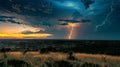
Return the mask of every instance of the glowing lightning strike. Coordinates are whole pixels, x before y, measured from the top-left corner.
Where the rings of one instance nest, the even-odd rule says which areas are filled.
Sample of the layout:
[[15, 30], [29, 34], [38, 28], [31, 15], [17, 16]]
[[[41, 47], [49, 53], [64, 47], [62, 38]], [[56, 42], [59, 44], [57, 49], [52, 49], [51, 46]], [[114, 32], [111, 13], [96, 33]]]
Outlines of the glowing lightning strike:
[[68, 39], [72, 39], [73, 36], [75, 32], [74, 33], [74, 29], [76, 25], [77, 24], [71, 23], [68, 24], [68, 25], [70, 29], [70, 32], [68, 36]]
[[72, 35], [74, 30], [74, 28], [75, 27], [71, 26], [70, 33], [68, 37], [68, 39], [72, 39]]
[[112, 0], [111, 6], [110, 7], [111, 9], [109, 13], [107, 14], [105, 19], [102, 24], [96, 26], [96, 30], [94, 31], [97, 31], [99, 27], [103, 26], [104, 25], [105, 25], [108, 20], [109, 16], [110, 16], [114, 9], [113, 10], [114, 0]]

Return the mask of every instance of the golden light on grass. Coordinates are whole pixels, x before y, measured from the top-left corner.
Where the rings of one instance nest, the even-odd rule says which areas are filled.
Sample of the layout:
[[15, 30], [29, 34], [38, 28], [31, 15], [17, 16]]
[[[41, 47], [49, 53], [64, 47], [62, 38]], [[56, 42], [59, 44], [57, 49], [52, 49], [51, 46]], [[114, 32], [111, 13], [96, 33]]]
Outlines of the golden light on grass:
[[[103, 59], [102, 57], [105, 56], [106, 58], [107, 63], [106, 63], [108, 66], [109, 67], [120, 67], [120, 57], [118, 56], [103, 55], [101, 54], [91, 54], [79, 53], [75, 53], [73, 54], [74, 56], [77, 60], [70, 60], [68, 59], [68, 55], [67, 53], [57, 52], [53, 52], [42, 54], [44, 53], [34, 52], [28, 52], [25, 54], [22, 53], [24, 52], [18, 51], [16, 52], [8, 52], [6, 53], [8, 61], [9, 60], [22, 60], [27, 62], [31, 64], [32, 64], [33, 67], [38, 67], [43, 64], [47, 64], [45, 63], [47, 62], [51, 64], [56, 63], [56, 61], [63, 61], [63, 60], [70, 63], [74, 65], [78, 65], [81, 64], [79, 65], [86, 63], [86, 62], [88, 63], [97, 64], [101, 66], [102, 67], [102, 64], [105, 63]], [[4, 54], [0, 52], [0, 59], [2, 60], [4, 55], [2, 55]]]
[[0, 34], [0, 38], [12, 38], [19, 39], [23, 39], [26, 38], [24, 39], [35, 38], [46, 38], [52, 36], [52, 34], [48, 34], [42, 33], [44, 34]]

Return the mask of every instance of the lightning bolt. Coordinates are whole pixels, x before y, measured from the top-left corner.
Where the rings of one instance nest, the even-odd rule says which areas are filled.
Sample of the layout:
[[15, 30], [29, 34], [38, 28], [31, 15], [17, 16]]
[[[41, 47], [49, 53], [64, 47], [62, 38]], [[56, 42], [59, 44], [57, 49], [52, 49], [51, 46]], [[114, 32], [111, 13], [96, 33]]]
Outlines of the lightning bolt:
[[108, 20], [108, 19], [112, 13], [114, 9], [113, 10], [114, 0], [112, 0], [112, 2], [110, 8], [110, 12], [107, 14], [105, 19], [102, 23], [102, 24], [96, 26], [95, 32], [96, 30], [97, 32], [99, 28], [105, 25]]
[[80, 24], [74, 23], [69, 23], [68, 25], [68, 29], [70, 29], [70, 31], [67, 38], [70, 39], [74, 38], [72, 37], [76, 34], [76, 30], [75, 32], [77, 26]]
[[72, 39], [73, 32], [74, 30], [74, 26], [70, 26], [71, 30], [70, 28], [70, 33], [68, 37], [68, 39]]

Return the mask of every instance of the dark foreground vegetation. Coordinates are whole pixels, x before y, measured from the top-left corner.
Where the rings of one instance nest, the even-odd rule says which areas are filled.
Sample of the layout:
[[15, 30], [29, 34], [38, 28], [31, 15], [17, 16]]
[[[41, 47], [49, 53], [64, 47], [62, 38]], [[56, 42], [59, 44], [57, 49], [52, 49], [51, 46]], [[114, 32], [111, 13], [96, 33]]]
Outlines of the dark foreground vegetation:
[[76, 54], [72, 52], [66, 53], [51, 53], [43, 54], [36, 52], [27, 52], [24, 54], [21, 52], [7, 52], [3, 53], [0, 53], [0, 67], [120, 67], [120, 57], [109, 56], [105, 55], [97, 55], [83, 54], [83, 57], [82, 54], [78, 53], [80, 54]]
[[93, 40], [47, 40], [31, 39], [26, 40], [28, 39], [3, 39], [5, 40], [0, 40], [0, 50], [1, 52], [10, 51], [21, 51], [25, 52], [30, 51], [40, 51], [41, 53], [56, 52], [65, 52], [65, 53], [70, 51], [83, 53], [96, 54], [104, 54], [113, 55], [120, 56], [120, 41], [111, 41], [113, 40], [109, 41]]

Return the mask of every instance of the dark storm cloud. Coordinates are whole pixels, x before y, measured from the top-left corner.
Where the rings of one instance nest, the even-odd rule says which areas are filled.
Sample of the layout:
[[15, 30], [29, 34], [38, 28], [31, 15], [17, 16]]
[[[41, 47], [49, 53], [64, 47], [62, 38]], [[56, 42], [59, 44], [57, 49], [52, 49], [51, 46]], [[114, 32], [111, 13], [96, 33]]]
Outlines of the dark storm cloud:
[[5, 10], [17, 13], [18, 14], [26, 15], [33, 16], [37, 16], [41, 15], [42, 17], [47, 16], [49, 16], [51, 13], [52, 9], [51, 5], [53, 4], [43, 1], [45, 0], [28, 0], [30, 1], [26, 0], [12, 0], [12, 2], [11, 2], [8, 0], [0, 0], [0, 6], [1, 10]]
[[50, 33], [48, 34], [53, 35], [49, 29], [45, 30], [41, 30], [43, 29], [40, 30], [35, 32], [28, 30], [21, 32], [21, 34], [45, 34]]
[[29, 31], [23, 31], [22, 34], [33, 34], [40, 33], [44, 33], [46, 32], [42, 30], [35, 32], [34, 32], [27, 30]]
[[17, 18], [13, 16], [0, 16], [0, 20], [2, 23], [7, 22], [9, 22], [17, 24], [24, 24], [13, 19]]
[[11, 19], [16, 18], [13, 16], [0, 16], [0, 19], [2, 19], [6, 18]]
[[55, 1], [64, 2], [66, 0], [52, 0]]
[[[17, 24], [25, 24], [20, 21], [15, 20], [14, 16], [18, 18], [19, 19], [25, 20], [28, 24], [39, 27], [45, 27], [46, 31], [44, 32], [55, 34], [53, 35], [57, 35], [51, 38], [65, 38], [66, 36], [69, 32], [66, 28], [60, 28], [62, 27], [66, 27], [64, 26], [59, 25], [59, 21], [57, 20], [61, 19], [72, 20], [71, 23], [74, 19], [74, 21], [78, 20], [82, 20], [82, 22], [90, 22], [92, 23], [85, 24], [81, 24], [81, 26], [76, 33], [79, 35], [75, 38], [77, 39], [81, 39], [85, 37], [86, 38], [92, 39], [92, 37], [96, 37], [96, 39], [100, 39], [99, 38], [103, 39], [106, 35], [108, 36], [112, 34], [115, 36], [115, 34], [120, 34], [120, 30], [119, 32], [120, 26], [120, 19], [119, 21], [120, 15], [120, 0], [4, 0], [0, 0], [0, 11], [1, 11], [8, 14], [7, 15], [11, 15], [14, 17], [2, 16], [1, 16], [0, 21], [3, 22], [9, 22]], [[71, 8], [70, 6], [68, 7], [65, 2], [68, 1], [73, 4], [77, 5], [77, 8], [73, 6]], [[26, 31], [22, 33], [26, 33], [25, 34], [33, 33], [34, 32], [28, 31]], [[111, 11], [111, 7], [112, 1], [114, 1], [114, 3], [112, 7], [113, 11]], [[37, 33], [41, 33], [45, 31], [40, 31]], [[4, 14], [0, 13], [0, 15], [5, 15], [7, 14]], [[67, 24], [62, 24], [65, 25], [69, 25]], [[97, 29], [97, 31], [94, 30]], [[108, 39], [108, 37], [105, 38]], [[61, 29], [56, 29], [59, 28]], [[58, 4], [59, 2], [59, 6]], [[90, 20], [87, 20], [88, 19]]]
[[27, 30], [29, 31], [24, 31], [20, 34], [40, 34], [45, 33], [49, 33], [51, 32], [47, 32], [42, 30], [35, 32], [34, 32]]
[[1, 15], [0, 18], [1, 23], [2, 22], [7, 22], [5, 21], [11, 20], [15, 18], [14, 16], [5, 16]]
[[[24, 0], [11, 0], [13, 1], [5, 0], [0, 0], [0, 7], [1, 11], [7, 11], [21, 15], [24, 15], [27, 21], [32, 24], [37, 26], [38, 25], [39, 27], [40, 24], [46, 26], [52, 26], [52, 24], [50, 23], [48, 23], [49, 21], [46, 23], [45, 21], [43, 24], [43, 20], [50, 19], [48, 18], [53, 18], [60, 15], [64, 15], [65, 13], [63, 12], [69, 13], [69, 12], [65, 10], [63, 11], [62, 12], [60, 8], [60, 11], [58, 7], [56, 8], [51, 2], [53, 1], [49, 2], [48, 0], [28, 0], [30, 1]], [[30, 17], [32, 18], [28, 18], [28, 16]]]
[[90, 20], [86, 19], [76, 20], [72, 20], [66, 19], [68, 20], [61, 19], [58, 21], [63, 21], [67, 23], [83, 23], [90, 22]]
[[84, 5], [86, 10], [87, 9], [91, 6], [90, 5], [94, 3], [94, 0], [81, 0], [81, 1]]
[[[53, 16], [53, 7], [51, 2], [48, 2], [48, 0], [11, 0], [13, 1], [5, 0], [0, 0], [0, 11], [2, 11], [8, 13], [14, 13], [15, 14], [24, 16], [24, 19], [23, 17], [19, 17], [17, 18], [23, 19], [29, 23], [30, 24], [36, 26], [44, 25], [45, 26], [51, 26], [51, 24], [49, 23], [43, 23], [43, 21], [48, 19], [51, 18], [56, 17], [54, 16], [58, 14], [54, 14]], [[19, 24], [18, 21], [17, 23]]]
[[62, 26], [67, 25], [69, 24], [67, 23], [83, 23], [90, 22], [92, 21], [86, 18], [83, 18], [83, 16], [80, 12], [79, 13], [76, 9], [71, 16], [71, 18], [69, 19], [61, 19], [57, 20], [62, 22], [58, 25], [64, 25]]
[[6, 22], [6, 20], [2, 19], [0, 19], [1, 23]]
[[17, 24], [23, 24], [23, 23], [15, 21], [16, 20], [6, 20], [9, 22]]
[[31, 31], [26, 31], [22, 32], [22, 34], [33, 34], [33, 32]]

